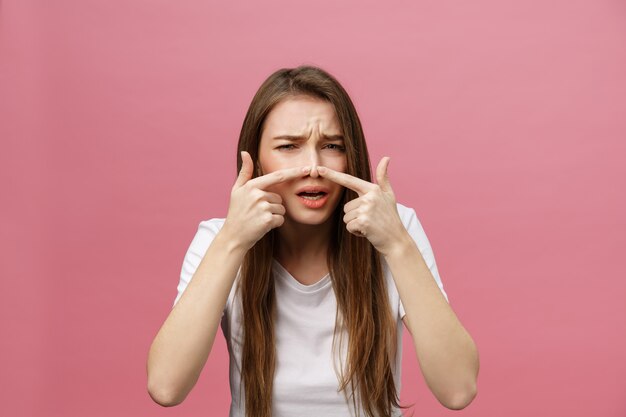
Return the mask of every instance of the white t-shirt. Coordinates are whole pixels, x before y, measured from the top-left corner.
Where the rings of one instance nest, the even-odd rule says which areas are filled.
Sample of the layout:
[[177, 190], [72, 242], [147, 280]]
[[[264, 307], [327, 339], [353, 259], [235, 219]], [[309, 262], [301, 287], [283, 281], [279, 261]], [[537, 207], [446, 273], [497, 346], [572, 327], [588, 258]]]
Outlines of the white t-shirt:
[[[333, 365], [332, 346], [336, 309], [336, 300], [329, 273], [313, 285], [304, 285], [297, 281], [281, 264], [273, 260], [277, 310], [275, 322], [276, 364], [273, 389], [273, 417], [316, 417], [323, 416], [327, 417], [355, 415], [350, 401], [346, 402], [343, 392], [338, 392], [338, 380]], [[238, 272], [222, 316], [221, 327], [226, 340], [230, 357], [229, 372], [231, 395], [230, 417], [245, 417], [245, 396], [240, 385], [242, 337], [241, 297], [234, 295], [239, 276]], [[223, 225], [225, 219], [215, 218], [201, 222], [184, 259], [175, 305], [182, 295], [210, 244]], [[415, 242], [446, 300], [448, 299], [440, 278], [431, 246], [414, 210], [397, 203], [398, 212], [405, 227]], [[396, 389], [400, 393], [402, 346], [402, 319], [405, 313], [393, 279], [385, 260], [381, 257], [392, 313], [397, 320], [398, 350], [393, 371]], [[342, 354], [345, 362], [347, 342], [346, 336], [343, 346]], [[340, 359], [334, 358], [338, 370]], [[402, 416], [398, 409], [395, 415]]]

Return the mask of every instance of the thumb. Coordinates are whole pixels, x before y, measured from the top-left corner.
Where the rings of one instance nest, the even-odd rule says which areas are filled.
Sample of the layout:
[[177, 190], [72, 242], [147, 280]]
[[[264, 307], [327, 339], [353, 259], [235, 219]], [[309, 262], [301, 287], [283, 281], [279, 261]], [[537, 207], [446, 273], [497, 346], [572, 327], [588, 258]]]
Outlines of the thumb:
[[390, 161], [390, 157], [383, 157], [379, 163], [376, 170], [377, 182], [383, 191], [388, 191], [386, 192], [392, 191], [390, 182], [389, 182], [387, 170]]
[[235, 188], [238, 188], [242, 186], [251, 179], [253, 171], [254, 165], [251, 157], [247, 151], [241, 151], [242, 164], [241, 169], [239, 174], [235, 183]]

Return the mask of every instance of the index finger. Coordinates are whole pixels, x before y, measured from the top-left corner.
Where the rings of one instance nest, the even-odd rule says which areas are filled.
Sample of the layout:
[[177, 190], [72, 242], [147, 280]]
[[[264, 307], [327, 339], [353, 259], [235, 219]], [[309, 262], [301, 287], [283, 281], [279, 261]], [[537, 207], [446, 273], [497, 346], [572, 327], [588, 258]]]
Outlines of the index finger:
[[358, 193], [359, 197], [371, 190], [374, 184], [357, 177], [348, 174], [333, 170], [327, 167], [318, 167], [318, 173], [323, 177], [327, 178], [332, 181], [352, 190]]
[[254, 178], [250, 180], [246, 183], [253, 187], [263, 189], [266, 187], [300, 177], [304, 175], [307, 175], [310, 170], [310, 167], [304, 167], [300, 167], [288, 168], [277, 170], [259, 177]]

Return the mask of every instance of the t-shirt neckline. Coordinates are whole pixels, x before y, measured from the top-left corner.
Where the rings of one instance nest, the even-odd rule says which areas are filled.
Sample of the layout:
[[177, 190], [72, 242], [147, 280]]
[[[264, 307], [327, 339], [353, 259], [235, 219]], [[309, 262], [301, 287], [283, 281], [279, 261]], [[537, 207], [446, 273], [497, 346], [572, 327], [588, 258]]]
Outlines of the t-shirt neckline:
[[317, 291], [327, 286], [331, 282], [330, 276], [330, 272], [316, 282], [310, 285], [306, 285], [301, 283], [294, 277], [273, 257], [273, 263], [275, 267], [276, 275], [285, 282], [293, 288], [299, 291], [308, 293], [312, 293]]

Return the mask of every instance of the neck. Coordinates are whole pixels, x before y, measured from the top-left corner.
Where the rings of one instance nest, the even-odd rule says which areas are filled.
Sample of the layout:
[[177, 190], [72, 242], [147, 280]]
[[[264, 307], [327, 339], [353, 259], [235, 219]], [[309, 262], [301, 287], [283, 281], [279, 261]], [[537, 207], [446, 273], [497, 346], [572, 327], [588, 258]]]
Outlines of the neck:
[[283, 225], [277, 229], [279, 237], [276, 256], [277, 260], [281, 261], [317, 258], [325, 259], [327, 255], [332, 224], [332, 216], [325, 223], [317, 225], [309, 225], [292, 222], [286, 219]]

